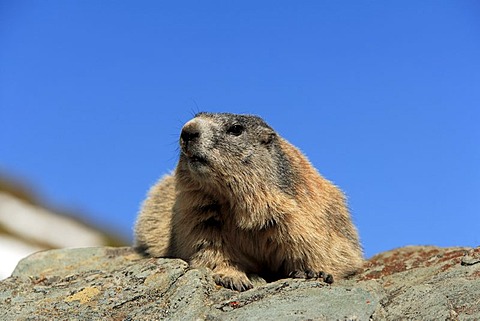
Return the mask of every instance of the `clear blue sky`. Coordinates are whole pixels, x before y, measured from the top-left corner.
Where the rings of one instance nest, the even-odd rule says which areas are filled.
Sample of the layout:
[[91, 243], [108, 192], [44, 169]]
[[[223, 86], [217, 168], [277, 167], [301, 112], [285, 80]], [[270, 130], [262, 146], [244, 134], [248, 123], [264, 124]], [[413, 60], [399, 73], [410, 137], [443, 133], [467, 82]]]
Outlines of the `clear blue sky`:
[[130, 236], [139, 206], [150, 186], [162, 175], [174, 169], [177, 159], [177, 140], [181, 126], [198, 110], [259, 114], [283, 136], [302, 150], [323, 175], [337, 184], [346, 192], [367, 256], [396, 247], [413, 244], [478, 246], [480, 241], [480, 5], [478, 1], [91, 1], [4, 1], [0, 1], [0, 171], [26, 180], [38, 189], [49, 204], [79, 210], [90, 220]]

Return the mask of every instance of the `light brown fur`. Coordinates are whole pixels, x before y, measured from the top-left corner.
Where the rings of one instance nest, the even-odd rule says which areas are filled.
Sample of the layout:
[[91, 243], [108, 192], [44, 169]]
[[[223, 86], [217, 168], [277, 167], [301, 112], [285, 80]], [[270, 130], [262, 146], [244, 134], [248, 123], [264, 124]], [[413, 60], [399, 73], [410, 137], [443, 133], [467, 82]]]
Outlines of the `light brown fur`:
[[213, 270], [216, 282], [226, 287], [241, 291], [253, 287], [247, 274], [257, 274], [271, 280], [290, 276], [310, 278], [327, 277], [327, 282], [332, 280], [325, 272], [336, 278], [342, 278], [356, 272], [364, 261], [356, 230], [351, 221], [343, 193], [317, 172], [301, 152], [281, 137], [258, 117], [245, 115], [200, 113], [184, 126], [180, 140], [181, 152], [179, 163], [174, 173], [165, 177], [151, 189], [140, 213], [136, 226], [136, 245], [150, 255], [157, 257], [177, 257], [186, 260], [193, 267], [208, 267]]

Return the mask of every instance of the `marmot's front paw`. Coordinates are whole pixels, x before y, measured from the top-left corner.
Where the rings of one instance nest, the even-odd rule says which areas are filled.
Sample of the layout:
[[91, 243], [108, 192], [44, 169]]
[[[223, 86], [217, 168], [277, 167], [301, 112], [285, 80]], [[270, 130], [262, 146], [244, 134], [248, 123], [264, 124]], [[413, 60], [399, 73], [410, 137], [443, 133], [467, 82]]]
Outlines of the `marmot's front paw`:
[[323, 279], [324, 283], [332, 284], [334, 280], [332, 275], [321, 271], [322, 272], [318, 272], [308, 269], [306, 270], [295, 270], [290, 273], [289, 272], [289, 277], [295, 278], [310, 279]]
[[229, 269], [227, 270], [221, 270], [214, 274], [214, 279], [217, 284], [230, 289], [238, 291], [245, 291], [249, 289], [253, 288], [253, 285], [248, 278], [245, 273]]

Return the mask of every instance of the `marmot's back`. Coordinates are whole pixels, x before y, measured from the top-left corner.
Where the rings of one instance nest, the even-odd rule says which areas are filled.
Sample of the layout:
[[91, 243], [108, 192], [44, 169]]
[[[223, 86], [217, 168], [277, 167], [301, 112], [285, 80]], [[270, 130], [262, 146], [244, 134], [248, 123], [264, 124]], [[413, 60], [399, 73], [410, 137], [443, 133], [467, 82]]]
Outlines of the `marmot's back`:
[[181, 155], [174, 175], [165, 178], [152, 188], [139, 216], [136, 228], [136, 241], [138, 246], [153, 256], [179, 257], [189, 262], [193, 267], [204, 266], [212, 268], [217, 283], [233, 289], [244, 290], [252, 286], [246, 274], [254, 273], [271, 280], [289, 276], [311, 278], [323, 277], [328, 281], [332, 280], [328, 274], [341, 278], [353, 273], [361, 266], [363, 259], [357, 233], [348, 212], [343, 193], [316, 171], [301, 152], [281, 137], [259, 117], [221, 113], [201, 113], [183, 126], [180, 138]]

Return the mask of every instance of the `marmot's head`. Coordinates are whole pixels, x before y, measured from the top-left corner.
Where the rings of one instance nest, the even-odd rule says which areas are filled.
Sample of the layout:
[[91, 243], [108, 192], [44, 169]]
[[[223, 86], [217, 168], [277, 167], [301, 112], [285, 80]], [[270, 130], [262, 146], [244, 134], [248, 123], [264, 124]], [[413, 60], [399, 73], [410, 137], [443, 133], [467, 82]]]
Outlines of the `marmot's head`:
[[262, 186], [277, 187], [285, 191], [292, 187], [292, 171], [289, 160], [280, 147], [280, 138], [272, 128], [259, 117], [250, 115], [242, 115], [226, 113], [206, 113], [202, 112], [186, 123], [182, 129], [180, 137], [181, 154], [177, 173], [182, 176], [186, 176], [203, 186], [215, 185], [216, 189], [231, 189], [235, 187], [246, 189], [256, 189]]

